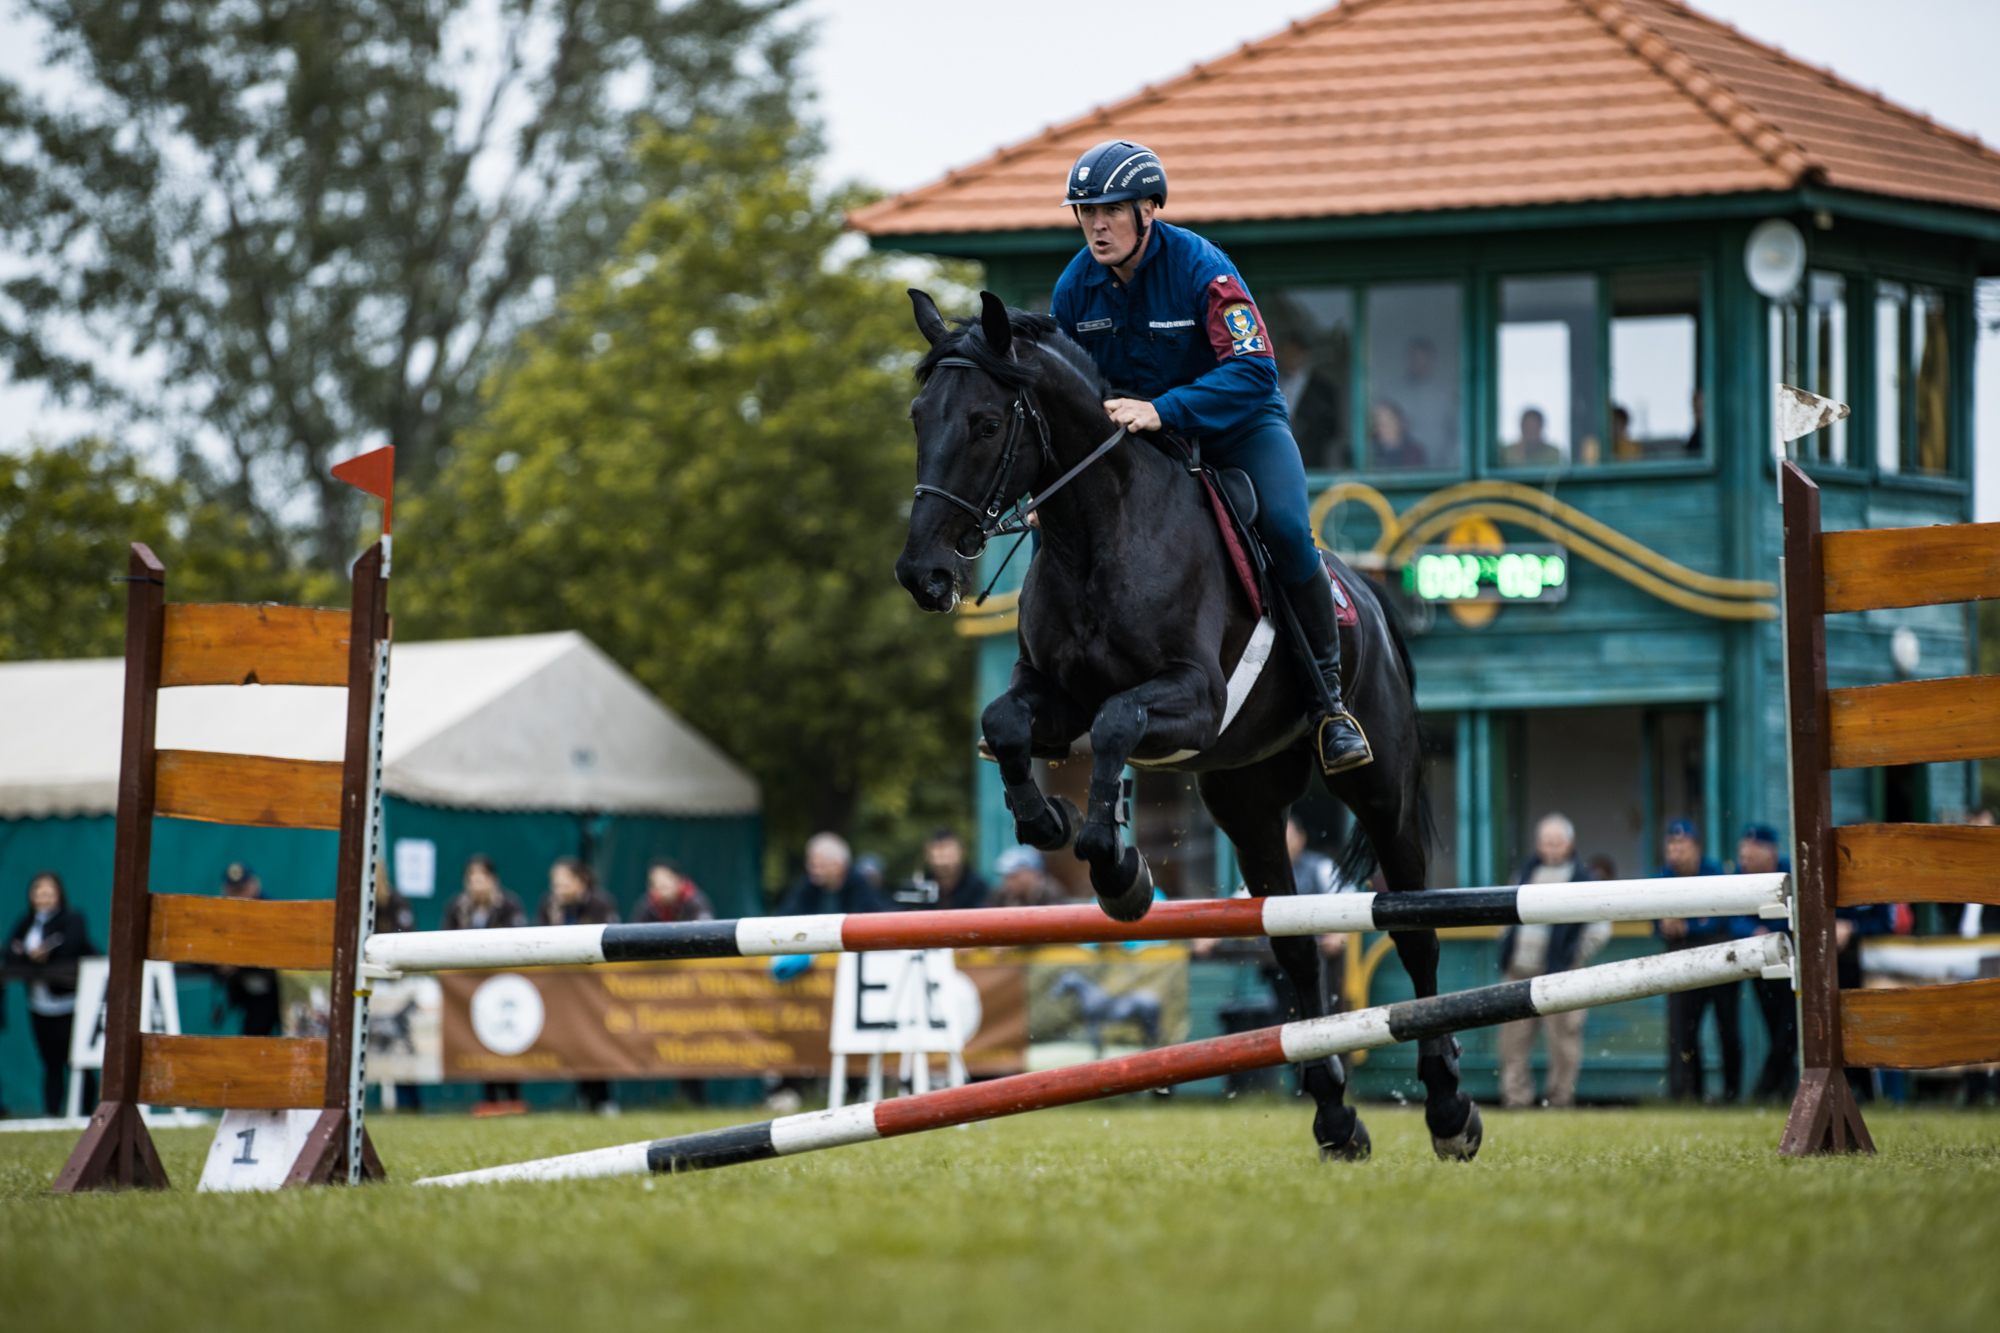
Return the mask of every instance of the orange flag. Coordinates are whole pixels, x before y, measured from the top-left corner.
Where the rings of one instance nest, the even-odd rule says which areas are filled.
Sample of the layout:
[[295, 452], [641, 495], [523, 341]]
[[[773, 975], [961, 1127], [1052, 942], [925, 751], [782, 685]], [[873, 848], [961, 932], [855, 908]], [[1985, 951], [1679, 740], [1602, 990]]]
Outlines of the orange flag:
[[384, 500], [383, 532], [386, 537], [390, 533], [395, 451], [394, 446], [386, 446], [332, 466], [331, 472], [334, 477]]

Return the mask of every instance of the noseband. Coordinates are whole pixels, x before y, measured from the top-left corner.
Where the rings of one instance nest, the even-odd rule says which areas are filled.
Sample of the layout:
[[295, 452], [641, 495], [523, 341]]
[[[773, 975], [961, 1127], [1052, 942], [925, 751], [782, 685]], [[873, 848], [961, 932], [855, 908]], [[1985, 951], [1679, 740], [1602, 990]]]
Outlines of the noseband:
[[[1124, 438], [1126, 431], [1122, 426], [1046, 490], [1002, 514], [1010, 480], [1018, 455], [1025, 420], [1034, 421], [1044, 458], [1053, 462], [1047, 424], [1025, 387], [1018, 392], [1008, 412], [1008, 424], [999, 466], [982, 508], [945, 489], [925, 483], [915, 485], [913, 499], [929, 494], [937, 496], [972, 514], [979, 525], [977, 546], [969, 552], [957, 543], [953, 549], [964, 559], [976, 559], [995, 536], [1027, 532], [1026, 517]], [[975, 361], [960, 357], [943, 357], [932, 369], [953, 368], [983, 369]]]

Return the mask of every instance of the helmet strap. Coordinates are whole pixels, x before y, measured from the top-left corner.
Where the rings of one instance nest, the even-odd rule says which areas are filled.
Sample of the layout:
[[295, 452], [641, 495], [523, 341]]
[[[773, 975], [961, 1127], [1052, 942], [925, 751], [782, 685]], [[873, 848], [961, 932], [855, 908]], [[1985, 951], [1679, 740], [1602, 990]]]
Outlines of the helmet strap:
[[1135, 199], [1130, 202], [1136, 234], [1135, 243], [1125, 256], [1111, 264], [1114, 269], [1120, 268], [1132, 262], [1136, 256], [1141, 254], [1149, 238], [1150, 224], [1144, 220], [1140, 206], [1140, 200]]

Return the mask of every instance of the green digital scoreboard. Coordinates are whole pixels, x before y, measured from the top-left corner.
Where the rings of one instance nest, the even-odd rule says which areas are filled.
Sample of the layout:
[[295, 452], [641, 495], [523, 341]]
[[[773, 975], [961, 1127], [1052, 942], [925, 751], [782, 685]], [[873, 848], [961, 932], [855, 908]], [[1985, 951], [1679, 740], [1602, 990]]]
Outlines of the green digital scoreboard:
[[1567, 599], [1570, 554], [1560, 545], [1512, 545], [1501, 551], [1449, 546], [1421, 546], [1403, 568], [1403, 588], [1411, 596], [1427, 602], [1525, 604], [1562, 602]]

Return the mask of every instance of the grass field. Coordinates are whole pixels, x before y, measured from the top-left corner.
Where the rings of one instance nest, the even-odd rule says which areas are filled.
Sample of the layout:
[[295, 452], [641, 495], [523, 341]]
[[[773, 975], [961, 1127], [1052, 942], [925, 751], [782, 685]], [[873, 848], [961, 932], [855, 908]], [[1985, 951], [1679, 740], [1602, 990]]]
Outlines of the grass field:
[[1369, 1108], [1376, 1158], [1366, 1166], [1319, 1166], [1307, 1148], [1308, 1113], [1299, 1103], [1133, 1104], [1055, 1112], [682, 1178], [593, 1180], [444, 1191], [411, 1188], [413, 1177], [716, 1126], [729, 1115], [542, 1116], [506, 1121], [403, 1117], [372, 1121], [395, 1183], [380, 1187], [249, 1196], [194, 1196], [206, 1131], [165, 1131], [160, 1147], [178, 1188], [172, 1194], [54, 1198], [42, 1194], [72, 1142], [69, 1134], [0, 1135], [0, 1328], [30, 1330], [590, 1329], [1096, 1328], [1121, 1330], [1606, 1328], [1704, 1333], [1711, 1329], [1993, 1329], [2000, 1326], [2000, 1114], [1871, 1111], [1880, 1158], [1797, 1161], [1776, 1158], [1777, 1111], [1487, 1112], [1487, 1149], [1470, 1167], [1434, 1161], [1416, 1110]]

